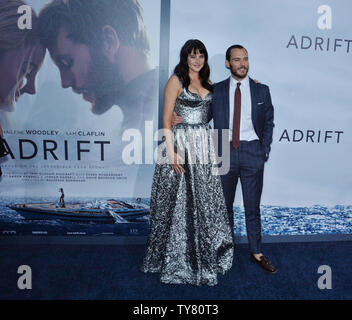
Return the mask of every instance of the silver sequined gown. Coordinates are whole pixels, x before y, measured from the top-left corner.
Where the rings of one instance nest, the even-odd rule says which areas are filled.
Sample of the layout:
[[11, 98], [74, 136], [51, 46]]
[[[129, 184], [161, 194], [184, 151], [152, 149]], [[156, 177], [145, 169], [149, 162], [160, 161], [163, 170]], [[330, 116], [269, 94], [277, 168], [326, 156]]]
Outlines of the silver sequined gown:
[[212, 101], [211, 93], [206, 96], [204, 100], [197, 94], [189, 92], [184, 89], [175, 102], [175, 112], [184, 118], [184, 122], [173, 127], [173, 133], [175, 149], [185, 160], [185, 172], [180, 175], [176, 174], [169, 163], [166, 151], [165, 141], [158, 146], [158, 159], [153, 178], [150, 207], [150, 233], [148, 239], [146, 252], [141, 269], [144, 272], [160, 272], [160, 282], [173, 284], [216, 285], [218, 272], [223, 274], [232, 267], [233, 255], [233, 241], [221, 184], [220, 176], [215, 174], [215, 155], [209, 122], [211, 118], [210, 106]]

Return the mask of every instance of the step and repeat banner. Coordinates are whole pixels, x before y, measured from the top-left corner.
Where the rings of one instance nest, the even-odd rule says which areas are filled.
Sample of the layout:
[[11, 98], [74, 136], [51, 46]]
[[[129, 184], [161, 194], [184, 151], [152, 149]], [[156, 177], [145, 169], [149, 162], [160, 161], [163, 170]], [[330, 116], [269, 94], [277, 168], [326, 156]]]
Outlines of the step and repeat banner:
[[[83, 235], [144, 236], [148, 235], [150, 194], [155, 160], [155, 149], [158, 143], [159, 112], [159, 84], [164, 87], [164, 79], [159, 79], [160, 70], [167, 69], [170, 75], [178, 61], [181, 47], [187, 39], [198, 38], [207, 46], [212, 82], [218, 82], [230, 76], [225, 66], [225, 51], [232, 44], [242, 44], [249, 53], [249, 76], [270, 87], [275, 113], [275, 124], [272, 148], [265, 170], [261, 210], [263, 235], [277, 235], [352, 234], [351, 169], [352, 157], [350, 124], [352, 120], [350, 85], [352, 45], [350, 11], [352, 4], [346, 0], [335, 1], [223, 0], [214, 1], [194, 0], [170, 0], [170, 7], [161, 4], [163, 0], [117, 1], [101, 0], [99, 4], [82, 6], [80, 1], [69, 1], [68, 12], [60, 11], [51, 16], [47, 6], [51, 1], [27, 1], [38, 14], [48, 17], [40, 33], [48, 38], [45, 58], [38, 48], [32, 52], [30, 61], [35, 62], [30, 75], [22, 86], [22, 93], [32, 93], [35, 74], [36, 93], [17, 96], [17, 103], [3, 103], [0, 107], [0, 121], [9, 155], [0, 159], [3, 174], [0, 181], [0, 235]], [[240, 183], [237, 188], [235, 203], [235, 236], [246, 236]], [[165, 52], [159, 38], [165, 31], [170, 40], [166, 59], [160, 59]], [[63, 25], [69, 21], [69, 27], [60, 28], [56, 22], [61, 16]], [[97, 30], [104, 30], [102, 38], [96, 39]], [[119, 50], [119, 59], [111, 58]], [[168, 65], [160, 65], [160, 61], [169, 61]], [[170, 19], [162, 19], [170, 13]]]

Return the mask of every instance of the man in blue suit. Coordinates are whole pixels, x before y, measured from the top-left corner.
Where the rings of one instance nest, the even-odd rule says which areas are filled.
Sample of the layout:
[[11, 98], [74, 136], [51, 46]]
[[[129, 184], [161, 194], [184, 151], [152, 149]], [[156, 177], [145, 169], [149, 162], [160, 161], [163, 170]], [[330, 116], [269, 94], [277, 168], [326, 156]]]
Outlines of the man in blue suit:
[[[260, 200], [262, 192], [264, 165], [268, 159], [272, 142], [274, 111], [268, 86], [256, 82], [248, 77], [249, 63], [247, 50], [242, 45], [233, 45], [227, 49], [225, 65], [231, 72], [231, 76], [227, 79], [214, 85], [212, 108], [212, 114], [214, 122], [214, 128], [218, 130], [218, 141], [217, 145], [219, 160], [230, 162], [221, 164], [222, 169], [229, 168], [221, 177], [224, 195], [232, 231], [234, 226], [233, 209], [234, 200], [238, 178], [241, 182], [245, 212], [247, 236], [251, 253], [250, 260], [269, 273], [275, 273], [277, 270], [270, 260], [263, 255], [261, 247], [261, 231]], [[184, 120], [175, 113], [171, 124], [176, 125]]]
[[250, 260], [268, 272], [274, 273], [278, 270], [263, 254], [261, 248], [261, 228], [260, 205], [263, 183], [264, 164], [268, 159], [272, 142], [274, 111], [268, 86], [256, 82], [248, 77], [249, 63], [247, 50], [242, 45], [233, 45], [227, 49], [225, 65], [231, 72], [231, 76], [227, 79], [214, 85], [212, 109], [214, 128], [218, 130], [218, 151], [220, 158], [225, 151], [230, 153], [230, 163], [228, 173], [221, 176], [222, 185], [231, 225], [233, 231], [233, 205], [238, 178], [240, 178], [242, 189], [245, 212], [247, 236], [251, 253]]

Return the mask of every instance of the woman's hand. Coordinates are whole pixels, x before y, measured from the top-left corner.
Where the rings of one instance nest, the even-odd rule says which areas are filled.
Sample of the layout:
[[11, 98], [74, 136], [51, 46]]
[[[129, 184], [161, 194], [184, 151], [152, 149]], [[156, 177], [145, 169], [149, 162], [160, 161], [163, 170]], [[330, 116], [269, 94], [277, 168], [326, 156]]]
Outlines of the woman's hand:
[[174, 171], [178, 174], [182, 174], [182, 172], [185, 172], [183, 165], [185, 162], [185, 161], [181, 156], [174, 152], [171, 156], [171, 159], [173, 159], [171, 165]]

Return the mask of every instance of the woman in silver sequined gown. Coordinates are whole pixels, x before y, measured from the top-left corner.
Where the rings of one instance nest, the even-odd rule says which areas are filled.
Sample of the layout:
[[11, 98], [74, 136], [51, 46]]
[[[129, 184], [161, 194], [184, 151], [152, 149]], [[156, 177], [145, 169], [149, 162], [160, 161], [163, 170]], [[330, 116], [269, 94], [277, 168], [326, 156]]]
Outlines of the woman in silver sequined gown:
[[[215, 164], [216, 160], [210, 124], [211, 116], [212, 88], [208, 81], [209, 77], [209, 72], [204, 76], [204, 65], [208, 68], [206, 47], [198, 40], [188, 40], [181, 50], [181, 61], [187, 59], [189, 78], [189, 84], [187, 89], [179, 67], [174, 68], [176, 74], [170, 78], [165, 90], [164, 116], [164, 130], [170, 128], [170, 112], [174, 111], [183, 118], [184, 122], [173, 127], [172, 131], [158, 147], [158, 158], [154, 174], [151, 193], [150, 214], [150, 233], [148, 238], [147, 247], [141, 270], [145, 272], [160, 272], [160, 282], [174, 284], [217, 285], [217, 273], [224, 273], [231, 268], [233, 257], [233, 241], [220, 179]], [[176, 159], [183, 161], [182, 165], [173, 162], [168, 159]], [[198, 91], [209, 92], [202, 98]], [[197, 56], [203, 57], [203, 63], [196, 60]], [[171, 139], [172, 148], [168, 149], [168, 143]], [[168, 107], [171, 98], [173, 104]]]

